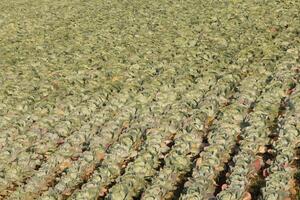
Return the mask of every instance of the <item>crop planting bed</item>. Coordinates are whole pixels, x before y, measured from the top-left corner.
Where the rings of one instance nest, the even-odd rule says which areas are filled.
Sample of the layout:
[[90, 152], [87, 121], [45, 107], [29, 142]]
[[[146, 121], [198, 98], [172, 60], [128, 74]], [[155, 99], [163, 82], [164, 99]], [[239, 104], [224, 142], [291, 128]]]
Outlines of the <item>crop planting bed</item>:
[[166, 199], [203, 200], [292, 200], [299, 198], [300, 171], [300, 1], [292, 0], [273, 1], [261, 0], [183, 0], [152, 0], [0, 0], [0, 199], [19, 200], [63, 200], [67, 199], [158, 200]]

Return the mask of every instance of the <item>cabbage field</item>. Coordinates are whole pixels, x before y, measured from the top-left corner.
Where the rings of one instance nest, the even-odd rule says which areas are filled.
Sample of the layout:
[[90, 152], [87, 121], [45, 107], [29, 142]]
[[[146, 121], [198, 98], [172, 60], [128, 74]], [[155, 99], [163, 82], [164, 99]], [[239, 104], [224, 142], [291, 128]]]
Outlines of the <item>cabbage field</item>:
[[91, 0], [0, 0], [0, 199], [15, 200], [140, 200], [291, 200], [300, 199], [300, 1], [293, 0]]

